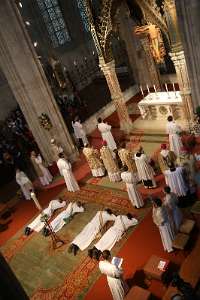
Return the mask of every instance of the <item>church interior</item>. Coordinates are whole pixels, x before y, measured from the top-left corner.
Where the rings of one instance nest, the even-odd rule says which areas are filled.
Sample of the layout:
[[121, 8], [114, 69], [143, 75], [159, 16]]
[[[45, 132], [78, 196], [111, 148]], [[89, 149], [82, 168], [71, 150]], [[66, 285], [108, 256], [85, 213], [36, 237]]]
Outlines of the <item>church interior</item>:
[[7, 300], [123, 300], [191, 300], [200, 299], [200, 162], [200, 11], [200, 0], [191, 0], [0, 0], [0, 216], [0, 299]]

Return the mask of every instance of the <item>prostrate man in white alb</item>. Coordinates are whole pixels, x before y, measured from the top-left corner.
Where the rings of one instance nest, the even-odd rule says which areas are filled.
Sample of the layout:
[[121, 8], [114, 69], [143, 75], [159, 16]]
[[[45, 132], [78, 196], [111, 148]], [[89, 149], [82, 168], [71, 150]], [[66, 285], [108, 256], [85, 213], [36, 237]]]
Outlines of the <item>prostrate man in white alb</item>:
[[73, 250], [74, 255], [76, 255], [78, 250], [85, 250], [98, 235], [101, 231], [106, 223], [109, 221], [115, 221], [116, 217], [112, 212], [110, 209], [107, 209], [103, 211], [98, 211], [91, 221], [87, 224], [74, 240], [72, 242], [68, 250], [70, 254]]
[[104, 139], [107, 143], [108, 148], [112, 151], [116, 149], [117, 149], [117, 147], [112, 134], [111, 131], [111, 129], [112, 127], [106, 123], [105, 124], [101, 118], [98, 118], [98, 130], [100, 131], [102, 138], [103, 141]]
[[[81, 203], [82, 202], [70, 202], [65, 210], [60, 213], [50, 224], [51, 227], [54, 232], [57, 232], [68, 222], [69, 218], [73, 216], [74, 214], [84, 212], [84, 208]], [[47, 227], [46, 230], [47, 232]]]
[[123, 300], [125, 296], [128, 291], [128, 286], [124, 280], [123, 279], [123, 271], [121, 267], [117, 266], [111, 262], [111, 255], [109, 250], [105, 250], [104, 252], [103, 250], [102, 256], [103, 260], [99, 262], [99, 268], [102, 274], [106, 275], [107, 276], [107, 280], [113, 299], [114, 300]]
[[119, 241], [122, 237], [123, 235], [128, 229], [129, 228], [138, 224], [138, 220], [133, 217], [129, 212], [127, 215], [118, 215], [112, 227], [109, 228], [101, 238], [94, 246], [93, 248], [88, 251], [89, 256], [92, 257], [96, 258], [98, 260], [101, 254], [104, 250], [110, 250], [114, 247], [115, 243]]

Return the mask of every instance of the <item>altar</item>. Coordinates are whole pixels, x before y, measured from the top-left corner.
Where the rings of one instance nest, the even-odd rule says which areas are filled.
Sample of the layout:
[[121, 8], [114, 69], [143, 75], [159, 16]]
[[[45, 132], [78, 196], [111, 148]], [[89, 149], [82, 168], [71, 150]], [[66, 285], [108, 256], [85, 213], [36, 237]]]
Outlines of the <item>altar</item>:
[[154, 120], [164, 119], [166, 120], [169, 115], [172, 115], [175, 120], [180, 119], [184, 119], [184, 108], [181, 96], [179, 91], [172, 91], [168, 92], [160, 92], [150, 93], [139, 102], [138, 105], [141, 115], [143, 119]]

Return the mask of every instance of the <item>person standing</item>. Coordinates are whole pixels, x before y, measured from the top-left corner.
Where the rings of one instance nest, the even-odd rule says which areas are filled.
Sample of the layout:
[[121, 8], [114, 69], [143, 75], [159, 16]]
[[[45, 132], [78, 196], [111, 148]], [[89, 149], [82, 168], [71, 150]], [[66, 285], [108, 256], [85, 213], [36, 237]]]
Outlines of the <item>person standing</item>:
[[16, 169], [16, 181], [20, 186], [22, 192], [26, 200], [31, 200], [30, 190], [33, 190], [33, 186], [32, 183], [24, 172], [19, 169]]
[[158, 163], [160, 167], [160, 169], [162, 173], [166, 170], [167, 170], [173, 165], [174, 165], [177, 158], [174, 152], [167, 149], [167, 145], [165, 144], [161, 144], [161, 150], [159, 154], [158, 155]]
[[59, 145], [57, 144], [55, 139], [51, 139], [51, 148], [54, 156], [54, 160], [56, 163], [59, 157], [57, 156], [61, 153], [65, 153], [64, 152], [63, 148]]
[[154, 188], [156, 187], [156, 183], [154, 177], [154, 173], [155, 175], [153, 168], [150, 166], [148, 157], [142, 151], [142, 149], [139, 149], [135, 155], [134, 157], [138, 173], [139, 180], [142, 180], [145, 187], [146, 188]]
[[184, 168], [182, 167], [172, 167], [168, 170], [164, 171], [164, 174], [166, 185], [168, 185], [173, 193], [175, 193], [178, 197], [182, 196], [186, 196], [188, 191], [188, 187], [184, 177]]
[[169, 186], [165, 186], [164, 188], [165, 198], [164, 196], [164, 201], [163, 203], [167, 210], [169, 218], [169, 220], [171, 224], [171, 228], [174, 228], [174, 232], [177, 233], [178, 233], [180, 225], [181, 225], [183, 219], [183, 215], [181, 211], [178, 206], [178, 198], [171, 190]]
[[127, 167], [129, 171], [129, 172], [133, 172], [133, 173], [137, 172], [137, 170], [135, 162], [133, 158], [133, 152], [130, 150], [125, 148], [125, 143], [124, 143], [120, 146], [122, 147], [118, 150], [118, 154], [122, 163], [123, 166], [127, 166]]
[[71, 163], [67, 160], [64, 158], [64, 154], [62, 153], [60, 153], [59, 156], [59, 158], [57, 162], [57, 166], [61, 175], [62, 177], [63, 175], [67, 188], [67, 190], [71, 192], [75, 192], [79, 190], [80, 190], [79, 186], [72, 172]]
[[94, 147], [90, 147], [89, 144], [85, 144], [83, 149], [83, 153], [85, 156], [91, 170], [93, 176], [96, 177], [100, 177], [104, 176], [105, 172], [105, 169], [103, 164], [101, 160], [100, 159], [100, 154], [98, 150], [93, 148]]
[[98, 124], [97, 126], [99, 131], [100, 131], [102, 138], [102, 140], [106, 141], [109, 149], [112, 151], [116, 149], [117, 149], [117, 147], [115, 141], [111, 132], [111, 129], [112, 127], [106, 123], [105, 124], [101, 118], [98, 118]]
[[125, 296], [128, 291], [128, 287], [124, 280], [123, 279], [123, 272], [122, 268], [115, 265], [111, 263], [111, 254], [109, 250], [104, 250], [102, 254], [102, 256], [103, 260], [99, 262], [99, 268], [102, 274], [106, 275], [107, 276], [107, 280], [113, 299], [114, 300], [123, 300]]
[[111, 182], [116, 182], [121, 181], [120, 171], [116, 161], [113, 157], [113, 153], [109, 148], [106, 141], [103, 141], [103, 145], [101, 149], [100, 150], [100, 157], [103, 161], [105, 167], [108, 173], [108, 176]]
[[86, 144], [88, 144], [88, 140], [84, 129], [79, 118], [80, 117], [75, 117], [74, 121], [72, 121], [72, 126], [74, 130], [74, 134], [77, 139], [78, 139], [80, 147], [82, 147]]
[[43, 186], [48, 185], [50, 184], [53, 178], [49, 171], [44, 165], [44, 163], [42, 159], [40, 154], [36, 155], [35, 151], [32, 151], [31, 154], [31, 160], [34, 168], [39, 178], [41, 183]]
[[138, 177], [136, 172], [134, 173], [129, 171], [127, 167], [124, 167], [124, 171], [121, 174], [122, 181], [126, 183], [126, 186], [129, 198], [133, 206], [137, 208], [140, 208], [144, 206], [144, 203], [141, 195], [137, 189], [137, 187]]
[[180, 135], [182, 131], [181, 127], [176, 124], [173, 120], [173, 117], [171, 116], [170, 115], [167, 119], [168, 123], [167, 124], [166, 131], [169, 136], [169, 140], [170, 150], [174, 152], [177, 156], [179, 156], [181, 152], [181, 149], [183, 146], [182, 140]]
[[162, 205], [162, 201], [158, 198], [153, 200], [153, 210], [152, 215], [154, 224], [158, 227], [160, 233], [161, 239], [163, 246], [164, 250], [168, 252], [172, 252], [173, 251], [172, 244], [174, 237], [173, 231], [170, 224], [168, 217], [167, 211], [164, 205]]

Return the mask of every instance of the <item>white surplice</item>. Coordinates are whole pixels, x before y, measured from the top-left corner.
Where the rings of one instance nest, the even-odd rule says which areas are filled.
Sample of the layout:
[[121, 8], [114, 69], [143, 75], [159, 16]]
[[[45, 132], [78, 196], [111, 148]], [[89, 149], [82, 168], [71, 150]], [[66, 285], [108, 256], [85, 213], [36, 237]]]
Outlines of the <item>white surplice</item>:
[[157, 186], [156, 185], [154, 177], [154, 173], [155, 175], [153, 168], [150, 166], [148, 158], [146, 155], [147, 154], [142, 153], [140, 157], [138, 157], [137, 158], [136, 153], [134, 157], [138, 173], [138, 175], [139, 179], [144, 181], [149, 180], [151, 180], [153, 184], [153, 186]]
[[73, 192], [80, 190], [79, 186], [72, 172], [71, 167], [71, 163], [66, 160], [63, 158], [59, 158], [57, 162], [58, 170], [59, 168], [60, 173], [64, 178], [67, 188], [68, 191]]
[[33, 230], [37, 232], [41, 231], [45, 224], [41, 220], [42, 215], [46, 215], [48, 219], [50, 219], [55, 211], [60, 208], [61, 208], [65, 207], [66, 203], [65, 201], [60, 202], [59, 200], [55, 199], [56, 200], [51, 200], [47, 208], [43, 210], [42, 214], [40, 214], [28, 225], [26, 226]]
[[42, 159], [40, 155], [39, 154], [36, 158], [35, 156], [35, 163], [39, 165], [38, 166], [43, 174], [43, 176], [39, 177], [40, 181], [43, 186], [47, 185], [51, 182], [53, 178], [49, 171], [43, 164], [43, 163]]
[[82, 124], [78, 121], [74, 121], [76, 122], [72, 122], [72, 126], [74, 130], [74, 134], [77, 139], [82, 139], [83, 145], [88, 144], [88, 140]]
[[20, 172], [16, 172], [16, 181], [20, 186], [22, 192], [26, 200], [31, 200], [30, 190], [33, 190], [33, 186], [31, 182], [27, 176], [23, 171], [18, 171]]
[[138, 208], [143, 207], [144, 203], [141, 195], [137, 189], [137, 184], [138, 178], [137, 173], [133, 173], [128, 171], [121, 173], [121, 177], [124, 183], [125, 181], [127, 189], [127, 190], [129, 198], [133, 206], [135, 206]]
[[118, 216], [117, 216], [113, 226], [110, 227], [101, 238], [94, 246], [95, 247], [99, 250], [103, 252], [105, 250], [110, 250], [114, 247], [115, 243], [119, 241], [122, 237], [123, 235], [129, 227], [134, 226], [138, 224], [138, 220], [134, 218], [130, 219], [125, 215], [120, 215]]
[[70, 202], [65, 210], [60, 213], [50, 224], [54, 232], [58, 232], [66, 223], [67, 219], [72, 216], [76, 213], [79, 213], [84, 212], [84, 208], [81, 206], [79, 207], [76, 202]]
[[123, 272], [122, 268], [119, 268], [111, 263], [111, 262], [105, 260], [99, 262], [99, 268], [102, 274], [106, 275], [107, 276], [107, 280], [110, 290], [112, 294], [113, 300], [123, 300], [128, 289], [126, 284], [124, 281], [122, 276]]
[[82, 251], [88, 247], [94, 239], [95, 239], [102, 228], [108, 221], [113, 221], [117, 218], [116, 217], [114, 214], [110, 214], [106, 211], [98, 211], [91, 221], [89, 222], [72, 242], [72, 244], [74, 244], [78, 246]]
[[103, 122], [102, 122], [98, 124], [98, 130], [100, 131], [103, 141], [104, 139], [107, 143], [107, 145], [110, 150], [114, 150], [118, 148], [117, 147], [115, 141], [111, 132], [111, 128], [112, 128], [111, 126]]
[[177, 167], [175, 171], [172, 171], [168, 170], [164, 171], [165, 180], [166, 184], [170, 187], [171, 191], [177, 195], [178, 196], [186, 196], [187, 192], [188, 192], [188, 188], [183, 177], [183, 170], [185, 170], [181, 167]]
[[166, 194], [164, 200], [163, 204], [167, 209], [169, 217], [169, 220], [171, 224], [172, 229], [174, 225], [175, 228], [175, 232], [178, 232], [183, 219], [183, 215], [181, 211], [177, 205], [178, 203], [178, 199], [176, 195], [172, 192], [173, 193]]
[[164, 206], [156, 208], [154, 206], [153, 209], [153, 221], [158, 227], [160, 233], [161, 239], [163, 246], [164, 250], [168, 252], [172, 252], [173, 251], [172, 244], [174, 237], [174, 233], [169, 221], [167, 211], [165, 207]]
[[180, 126], [179, 126], [174, 122], [168, 122], [166, 127], [166, 131], [169, 136], [169, 140], [170, 150], [174, 152], [177, 156], [179, 156], [181, 152], [181, 149], [183, 146], [182, 140], [179, 134], [182, 130]]

